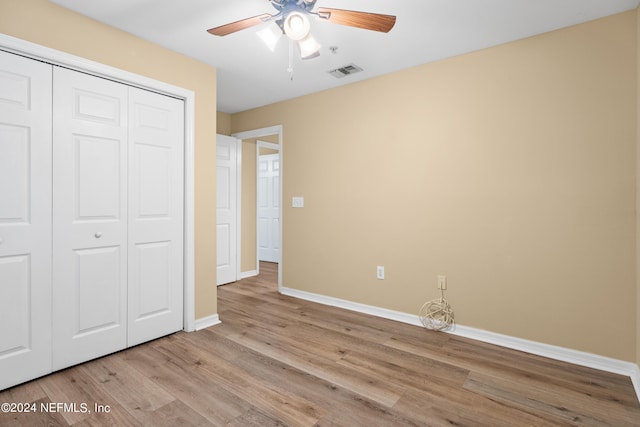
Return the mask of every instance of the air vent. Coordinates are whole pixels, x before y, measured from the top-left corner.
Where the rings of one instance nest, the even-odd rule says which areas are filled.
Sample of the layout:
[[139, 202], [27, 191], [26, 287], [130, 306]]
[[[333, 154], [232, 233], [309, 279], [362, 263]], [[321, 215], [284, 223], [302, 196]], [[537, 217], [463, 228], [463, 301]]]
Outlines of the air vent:
[[330, 72], [328, 73], [337, 78], [341, 78], [355, 73], [363, 71], [363, 69], [353, 64], [351, 64], [329, 71]]

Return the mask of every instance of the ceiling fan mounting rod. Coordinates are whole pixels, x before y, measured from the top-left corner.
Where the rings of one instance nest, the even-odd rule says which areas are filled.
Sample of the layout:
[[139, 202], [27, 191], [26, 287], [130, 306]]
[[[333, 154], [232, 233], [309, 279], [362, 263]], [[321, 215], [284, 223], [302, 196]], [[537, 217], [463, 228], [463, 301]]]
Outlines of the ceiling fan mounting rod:
[[281, 12], [287, 13], [295, 11], [311, 12], [317, 0], [269, 0], [274, 8]]

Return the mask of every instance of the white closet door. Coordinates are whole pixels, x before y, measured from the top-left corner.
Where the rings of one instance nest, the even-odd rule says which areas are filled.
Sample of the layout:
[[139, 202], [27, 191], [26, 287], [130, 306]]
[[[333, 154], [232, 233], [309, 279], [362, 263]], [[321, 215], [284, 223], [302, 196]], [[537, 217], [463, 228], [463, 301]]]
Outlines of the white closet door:
[[0, 390], [51, 372], [51, 306], [51, 161], [51, 66], [8, 53], [0, 52]]
[[182, 329], [183, 325], [183, 232], [184, 108], [183, 101], [140, 89], [131, 88], [129, 105], [130, 123], [129, 146], [129, 239], [128, 310], [129, 316], [128, 345], [132, 346]]
[[59, 369], [125, 348], [127, 336], [127, 158], [127, 86], [54, 66], [53, 191], [53, 368]]

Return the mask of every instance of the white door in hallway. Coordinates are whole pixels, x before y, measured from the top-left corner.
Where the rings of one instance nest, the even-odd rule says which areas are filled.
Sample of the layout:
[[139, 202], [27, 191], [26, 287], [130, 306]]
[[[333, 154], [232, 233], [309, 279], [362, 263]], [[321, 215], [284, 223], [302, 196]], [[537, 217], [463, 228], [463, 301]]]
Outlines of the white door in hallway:
[[51, 371], [51, 124], [52, 66], [0, 51], [0, 389], [43, 375]]
[[280, 220], [279, 216], [280, 200], [280, 154], [259, 155], [258, 168], [258, 234], [259, 260], [279, 263], [280, 259]]
[[183, 329], [183, 231], [184, 109], [183, 101], [140, 89], [129, 88], [129, 167], [128, 216], [128, 347]]
[[53, 369], [59, 369], [125, 348], [127, 343], [127, 182], [128, 86], [54, 66], [53, 136]]
[[235, 282], [238, 278], [237, 235], [238, 231], [237, 210], [238, 185], [237, 172], [237, 152], [240, 141], [235, 138], [223, 135], [217, 135], [216, 142], [216, 227], [217, 249], [217, 285]]

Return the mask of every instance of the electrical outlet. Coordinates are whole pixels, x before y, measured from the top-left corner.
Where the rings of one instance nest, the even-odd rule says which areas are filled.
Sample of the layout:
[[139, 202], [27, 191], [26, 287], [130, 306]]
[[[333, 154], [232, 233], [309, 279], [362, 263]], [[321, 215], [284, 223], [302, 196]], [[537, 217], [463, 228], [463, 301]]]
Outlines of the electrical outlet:
[[438, 278], [438, 289], [442, 290], [446, 290], [447, 288], [447, 283], [446, 276], [442, 275], [439, 275]]
[[385, 266], [377, 266], [376, 275], [377, 279], [382, 280], [383, 280], [385, 276], [384, 267]]

